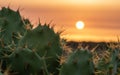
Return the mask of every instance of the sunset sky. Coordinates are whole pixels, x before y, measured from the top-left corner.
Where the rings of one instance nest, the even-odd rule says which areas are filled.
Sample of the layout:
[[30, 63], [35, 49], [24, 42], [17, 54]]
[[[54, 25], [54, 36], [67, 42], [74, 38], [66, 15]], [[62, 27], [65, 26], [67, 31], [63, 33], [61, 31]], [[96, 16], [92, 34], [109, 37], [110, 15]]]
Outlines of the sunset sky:
[[[64, 31], [61, 36], [61, 38], [66, 38], [67, 40], [80, 41], [115, 41], [117, 40], [117, 36], [120, 36], [120, 0], [0, 0], [0, 7], [6, 6], [5, 7], [9, 6], [12, 9], [16, 10], [19, 8], [20, 8], [20, 12], [23, 17], [28, 18], [29, 18], [31, 22], [35, 25], [37, 25], [38, 21], [38, 19], [39, 17], [42, 24], [47, 23], [49, 23], [52, 19], [52, 24], [50, 25], [54, 25], [55, 23], [55, 30], [58, 31], [64, 30]], [[83, 21], [85, 24], [85, 28], [81, 30], [77, 29], [75, 26], [75, 25], [77, 21]]]

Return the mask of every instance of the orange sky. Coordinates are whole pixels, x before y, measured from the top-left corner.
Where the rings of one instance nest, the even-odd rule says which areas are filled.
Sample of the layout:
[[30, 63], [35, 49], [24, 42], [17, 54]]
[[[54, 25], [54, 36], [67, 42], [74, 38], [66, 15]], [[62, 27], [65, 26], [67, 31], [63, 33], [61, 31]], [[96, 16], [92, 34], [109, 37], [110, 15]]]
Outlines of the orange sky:
[[[116, 41], [118, 36], [120, 35], [120, 0], [5, 0], [0, 0], [0, 6], [7, 6], [9, 5], [12, 9], [16, 10], [19, 6], [20, 7], [21, 15], [27, 18], [28, 18], [33, 22], [31, 23], [37, 24], [38, 22], [38, 18], [40, 18], [41, 22], [44, 23], [48, 23], [52, 20], [53, 20], [53, 24], [57, 25], [55, 27], [57, 31], [58, 31], [62, 29], [66, 31], [60, 36], [69, 39], [67, 40], [84, 41]], [[85, 29], [81, 30], [79, 30], [75, 28], [75, 23], [79, 20], [81, 20], [85, 22]]]

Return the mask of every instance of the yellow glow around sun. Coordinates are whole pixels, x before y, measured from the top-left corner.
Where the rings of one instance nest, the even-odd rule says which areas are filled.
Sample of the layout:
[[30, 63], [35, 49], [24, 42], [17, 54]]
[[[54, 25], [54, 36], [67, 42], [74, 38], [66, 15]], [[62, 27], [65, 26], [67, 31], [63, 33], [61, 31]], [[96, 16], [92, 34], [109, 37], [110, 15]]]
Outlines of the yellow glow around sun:
[[85, 24], [84, 23], [83, 21], [80, 21], [76, 22], [76, 28], [79, 29], [84, 29]]

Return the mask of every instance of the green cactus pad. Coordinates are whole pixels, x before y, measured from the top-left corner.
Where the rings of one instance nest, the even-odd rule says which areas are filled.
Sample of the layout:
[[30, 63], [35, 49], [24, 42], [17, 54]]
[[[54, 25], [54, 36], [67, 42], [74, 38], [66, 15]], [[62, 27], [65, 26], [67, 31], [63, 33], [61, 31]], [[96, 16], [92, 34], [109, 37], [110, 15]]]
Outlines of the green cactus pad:
[[74, 52], [68, 57], [68, 59], [66, 61], [62, 66], [60, 70], [60, 75], [93, 75], [94, 73], [94, 66], [92, 60], [92, 56], [90, 52], [86, 50], [78, 50]]
[[28, 48], [36, 50], [37, 53], [42, 57], [44, 56], [46, 59], [47, 64], [48, 68], [49, 71], [53, 73], [55, 71], [59, 64], [58, 60], [58, 56], [61, 56], [62, 52], [62, 50], [60, 46], [60, 39], [59, 34], [55, 33], [54, 30], [47, 25], [39, 25], [38, 27], [32, 30], [28, 30], [25, 35], [20, 41], [19, 45], [20, 47], [23, 46], [21, 47], [27, 46]]
[[41, 74], [42, 75], [43, 74], [45, 70], [44, 63], [44, 59], [43, 59], [35, 52], [29, 49], [25, 48], [23, 49], [19, 49], [15, 51], [10, 55], [8, 57], [8, 62], [10, 69], [10, 71], [18, 73], [17, 75], [28, 75], [33, 74], [33, 75], [37, 74]]
[[11, 8], [7, 8], [3, 7], [0, 11], [0, 38], [4, 44], [10, 44], [13, 40], [15, 42], [19, 41], [17, 40], [20, 39], [18, 35], [19, 34], [23, 35], [25, 30], [25, 25], [24, 27], [25, 24], [23, 22], [24, 20], [26, 24], [26, 20], [24, 18], [23, 21], [20, 15], [19, 10], [15, 11], [10, 9]]

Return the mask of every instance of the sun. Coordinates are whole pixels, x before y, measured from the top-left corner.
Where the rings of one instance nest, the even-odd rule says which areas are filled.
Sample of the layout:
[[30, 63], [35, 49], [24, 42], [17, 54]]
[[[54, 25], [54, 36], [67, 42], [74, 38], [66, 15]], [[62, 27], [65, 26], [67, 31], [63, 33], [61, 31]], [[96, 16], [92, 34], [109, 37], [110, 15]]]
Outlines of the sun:
[[76, 22], [76, 28], [79, 29], [84, 29], [85, 24], [84, 23], [83, 21], [80, 21]]

